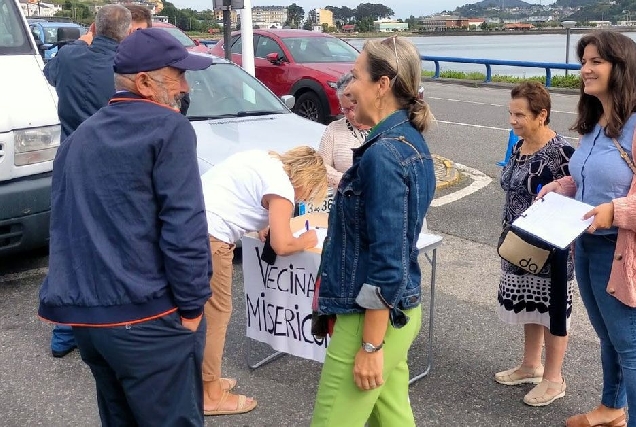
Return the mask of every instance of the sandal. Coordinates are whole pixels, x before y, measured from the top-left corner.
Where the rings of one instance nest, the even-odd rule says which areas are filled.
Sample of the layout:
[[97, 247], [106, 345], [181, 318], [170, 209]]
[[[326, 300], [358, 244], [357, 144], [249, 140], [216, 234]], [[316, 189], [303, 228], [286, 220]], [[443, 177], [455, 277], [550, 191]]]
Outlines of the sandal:
[[566, 421], [566, 427], [627, 427], [626, 419], [626, 415], [623, 414], [610, 422], [592, 425], [587, 418], [586, 414], [580, 414], [570, 417]]
[[539, 384], [543, 378], [544, 367], [541, 365], [533, 369], [521, 365], [514, 368], [504, 371], [496, 373], [494, 377], [496, 382], [505, 385], [515, 385], [528, 383], [535, 384]]
[[234, 389], [237, 384], [237, 379], [233, 378], [220, 378], [222, 391], [223, 390], [229, 391], [233, 389]]
[[[565, 396], [566, 383], [565, 383], [564, 379], [562, 383], [554, 382], [544, 379], [528, 393], [524, 396], [523, 401], [528, 405], [536, 407], [544, 406], [548, 405], [557, 399]], [[548, 391], [552, 389], [552, 393]]]
[[237, 395], [238, 397], [237, 407], [232, 410], [225, 410], [219, 409], [225, 402], [230, 395], [230, 391], [224, 390], [221, 398], [216, 406], [216, 408], [212, 410], [204, 410], [204, 416], [229, 415], [240, 414], [249, 412], [253, 410], [257, 405], [257, 401], [253, 400], [250, 402], [247, 401], [247, 397], [244, 395]]

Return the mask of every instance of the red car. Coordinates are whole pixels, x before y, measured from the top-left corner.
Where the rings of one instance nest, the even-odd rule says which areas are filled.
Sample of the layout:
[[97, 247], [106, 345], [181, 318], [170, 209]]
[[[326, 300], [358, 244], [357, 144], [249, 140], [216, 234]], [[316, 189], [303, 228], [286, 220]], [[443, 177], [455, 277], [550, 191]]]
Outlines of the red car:
[[[351, 70], [359, 52], [345, 41], [324, 33], [303, 30], [281, 29], [254, 29], [255, 64], [256, 77], [278, 96], [292, 94], [296, 99], [293, 111], [303, 117], [326, 124], [341, 114], [335, 88], [336, 82], [341, 75]], [[240, 32], [234, 32], [231, 37], [230, 43], [232, 56], [232, 61], [240, 65], [242, 61], [242, 44]], [[211, 50], [214, 55], [225, 57], [224, 42], [219, 41]]]
[[156, 28], [160, 28], [166, 31], [175, 37], [187, 49], [193, 51], [193, 52], [210, 53], [210, 50], [207, 45], [200, 43], [196, 40], [192, 39], [179, 28], [171, 24], [163, 22], [153, 22], [152, 26]]

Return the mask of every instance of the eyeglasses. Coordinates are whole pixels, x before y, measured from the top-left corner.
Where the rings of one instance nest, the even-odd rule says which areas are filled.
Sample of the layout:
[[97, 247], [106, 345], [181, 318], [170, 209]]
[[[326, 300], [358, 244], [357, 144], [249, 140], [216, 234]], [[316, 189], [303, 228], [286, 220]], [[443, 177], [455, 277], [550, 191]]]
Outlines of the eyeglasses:
[[399, 75], [399, 62], [396, 43], [397, 36], [392, 36], [394, 51], [396, 62], [396, 72], [395, 76], [391, 79], [391, 85], [392, 87], [395, 83]]
[[343, 114], [348, 114], [346, 113], [352, 112], [354, 111], [354, 107], [341, 107], [340, 110]]

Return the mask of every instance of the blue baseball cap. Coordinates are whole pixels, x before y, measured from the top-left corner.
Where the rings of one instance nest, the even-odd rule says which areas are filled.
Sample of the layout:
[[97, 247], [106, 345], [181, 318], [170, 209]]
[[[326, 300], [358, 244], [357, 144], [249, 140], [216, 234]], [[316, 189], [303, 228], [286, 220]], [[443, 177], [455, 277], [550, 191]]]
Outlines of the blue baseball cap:
[[119, 74], [133, 74], [152, 71], [167, 67], [171, 67], [181, 70], [201, 70], [207, 68], [213, 63], [213, 59], [207, 56], [192, 54], [173, 36], [163, 29], [157, 28], [148, 28], [135, 31], [128, 36], [118, 45], [114, 61], [114, 71]]

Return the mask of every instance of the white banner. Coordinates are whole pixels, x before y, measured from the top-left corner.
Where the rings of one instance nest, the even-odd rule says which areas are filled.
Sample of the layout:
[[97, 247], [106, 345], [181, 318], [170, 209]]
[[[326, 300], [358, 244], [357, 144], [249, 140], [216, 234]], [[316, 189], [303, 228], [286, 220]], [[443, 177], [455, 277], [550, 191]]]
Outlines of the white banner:
[[316, 276], [320, 261], [320, 255], [312, 252], [304, 252], [285, 257], [278, 256], [275, 265], [269, 265], [260, 259], [264, 244], [257, 239], [246, 236], [242, 241], [244, 288], [246, 307], [246, 333], [247, 337], [270, 345], [273, 349], [307, 359], [323, 362], [329, 338], [317, 339], [311, 333], [311, 310], [315, 287]]

